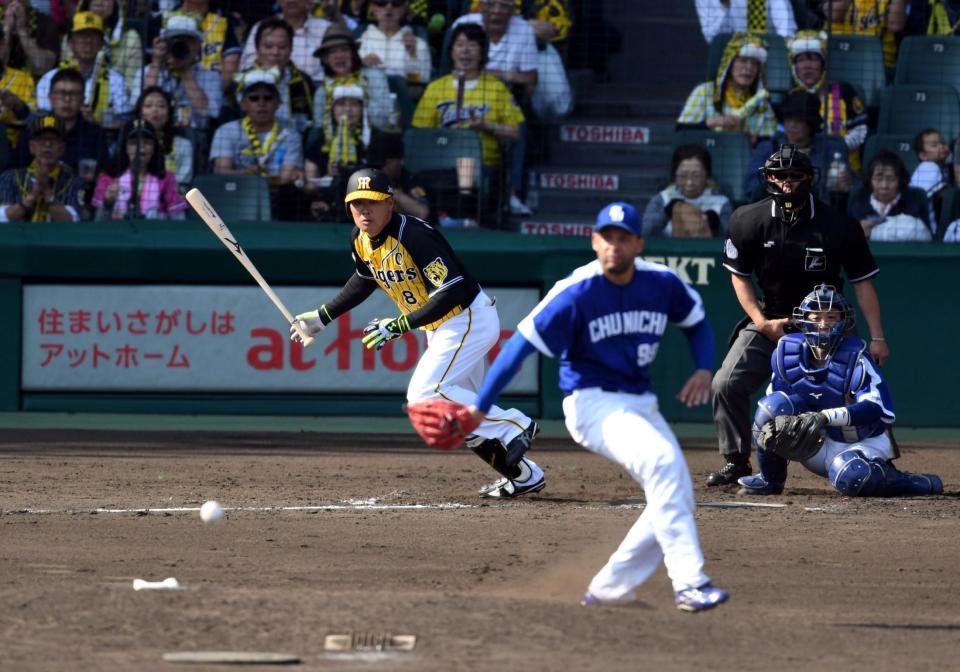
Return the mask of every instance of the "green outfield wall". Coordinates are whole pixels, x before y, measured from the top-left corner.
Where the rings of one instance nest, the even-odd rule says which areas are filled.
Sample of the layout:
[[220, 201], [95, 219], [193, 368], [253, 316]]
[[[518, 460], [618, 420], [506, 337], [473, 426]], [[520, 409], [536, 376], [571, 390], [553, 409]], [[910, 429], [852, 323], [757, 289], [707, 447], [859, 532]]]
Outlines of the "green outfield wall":
[[[74, 224], [4, 224], [0, 229], [0, 341], [5, 356], [0, 364], [0, 410], [104, 412], [349, 415], [399, 415], [400, 395], [350, 394], [236, 394], [25, 392], [21, 388], [23, 289], [24, 284], [251, 286], [251, 278], [200, 221], [172, 222], [136, 221]], [[891, 357], [884, 371], [892, 388], [899, 424], [906, 426], [960, 426], [960, 414], [952, 394], [958, 378], [951, 345], [960, 331], [957, 291], [960, 281], [960, 245], [887, 244], [873, 246], [882, 271], [876, 279]], [[304, 286], [340, 284], [352, 273], [349, 226], [274, 222], [253, 224], [231, 223], [231, 229], [264, 276], [274, 285]], [[447, 231], [447, 235], [464, 262], [484, 286], [537, 288], [541, 293], [573, 268], [594, 258], [587, 238], [526, 236], [488, 231]], [[717, 337], [717, 366], [725, 353], [729, 332], [741, 316], [726, 270], [720, 264], [721, 246], [718, 241], [650, 240], [643, 256], [672, 266], [701, 293]], [[663, 412], [671, 421], [710, 421], [709, 409], [685, 409], [673, 399], [692, 367], [683, 336], [673, 327], [667, 333], [653, 372]], [[561, 414], [555, 364], [547, 359], [540, 368], [540, 395], [509, 398], [528, 412], [554, 418]]]

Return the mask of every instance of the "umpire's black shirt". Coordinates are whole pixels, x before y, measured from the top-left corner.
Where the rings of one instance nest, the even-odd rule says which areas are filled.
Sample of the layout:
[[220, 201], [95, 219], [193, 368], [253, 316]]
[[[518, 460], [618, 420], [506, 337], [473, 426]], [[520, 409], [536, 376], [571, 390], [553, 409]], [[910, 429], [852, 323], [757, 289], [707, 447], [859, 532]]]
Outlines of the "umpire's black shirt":
[[772, 198], [738, 208], [731, 217], [728, 237], [725, 244], [723, 264], [732, 273], [747, 277], [755, 273], [761, 292], [765, 315], [769, 317], [788, 317], [817, 284], [827, 283], [842, 291], [841, 268], [852, 284], [878, 274], [879, 269], [871, 253], [861, 226], [856, 220], [810, 195], [809, 205], [800, 213], [797, 223], [789, 225], [774, 216], [775, 206]]

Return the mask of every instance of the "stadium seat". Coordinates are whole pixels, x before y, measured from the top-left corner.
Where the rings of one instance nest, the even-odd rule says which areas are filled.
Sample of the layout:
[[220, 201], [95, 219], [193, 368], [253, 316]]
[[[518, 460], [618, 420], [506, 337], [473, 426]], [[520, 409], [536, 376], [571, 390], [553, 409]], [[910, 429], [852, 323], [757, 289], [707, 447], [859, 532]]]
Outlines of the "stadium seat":
[[885, 85], [885, 76], [882, 43], [879, 37], [873, 36], [839, 35], [831, 38], [828, 45], [827, 70], [829, 80], [847, 82], [856, 88], [866, 106], [874, 108], [879, 106], [882, 92]]
[[724, 193], [731, 198], [734, 203], [744, 203], [748, 197], [743, 191], [743, 184], [751, 154], [751, 149], [749, 141], [744, 134], [731, 132], [717, 132], [705, 130], [683, 130], [673, 133], [673, 148], [686, 144], [699, 144], [709, 151], [713, 165], [713, 179]]
[[895, 84], [936, 85], [952, 86], [960, 92], [960, 41], [953, 37], [923, 36], [908, 36], [900, 44], [895, 80]]
[[[784, 39], [776, 34], [764, 34], [762, 38], [766, 41], [768, 54], [766, 67], [767, 79], [767, 87], [770, 91], [775, 104], [782, 100], [783, 94], [794, 86], [793, 79]], [[709, 46], [706, 81], [714, 81], [722, 58], [723, 52], [731, 36], [730, 32], [715, 35]]]
[[960, 95], [952, 86], [944, 86], [909, 84], [896, 84], [885, 89], [881, 101], [878, 128], [878, 133], [905, 135], [912, 137], [918, 132], [926, 128], [934, 128], [940, 131], [949, 143], [955, 140], [960, 133]]
[[939, 219], [936, 240], [940, 241], [949, 224], [956, 220], [960, 219], [960, 189], [954, 187], [950, 187], [943, 192], [941, 211]]
[[897, 154], [906, 167], [908, 173], [912, 174], [919, 162], [913, 149], [913, 136], [890, 134], [878, 134], [867, 137], [863, 147], [862, 164], [864, 172], [872, 159], [879, 150], [888, 150]]
[[404, 134], [405, 167], [412, 173], [430, 170], [456, 168], [458, 158], [476, 158], [477, 168], [475, 175], [475, 185], [478, 189], [481, 184], [482, 148], [479, 135], [471, 129], [453, 129], [409, 128]]
[[[200, 190], [215, 209], [224, 221], [269, 221], [272, 217], [271, 212], [269, 186], [266, 178], [255, 175], [197, 175], [193, 182], [193, 186]], [[189, 212], [190, 217], [198, 219], [192, 208]]]

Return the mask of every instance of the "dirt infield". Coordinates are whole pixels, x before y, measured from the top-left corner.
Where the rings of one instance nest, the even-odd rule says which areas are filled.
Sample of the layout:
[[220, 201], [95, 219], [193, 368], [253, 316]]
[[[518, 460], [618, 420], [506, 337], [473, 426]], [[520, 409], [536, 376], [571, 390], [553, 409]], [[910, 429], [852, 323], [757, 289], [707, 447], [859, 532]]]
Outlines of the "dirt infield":
[[[960, 446], [904, 446], [901, 469], [941, 473], [949, 494], [934, 498], [844, 500], [818, 478], [795, 468], [785, 495], [763, 499], [784, 508], [722, 508], [710, 504], [744, 501], [732, 491], [707, 490], [702, 478], [719, 460], [706, 443], [684, 446], [697, 486], [697, 520], [710, 576], [733, 595], [728, 605], [694, 616], [675, 610], [669, 583], [662, 569], [639, 591], [643, 602], [633, 607], [582, 608], [577, 603], [588, 581], [624, 536], [643, 502], [639, 488], [616, 467], [564, 441], [539, 441], [534, 456], [547, 472], [548, 486], [540, 495], [515, 501], [484, 503], [473, 494], [492, 474], [470, 453], [435, 454], [411, 442], [314, 434], [131, 433], [79, 431], [5, 431], [0, 446], [0, 671], [220, 670], [223, 666], [163, 663], [164, 652], [199, 650], [276, 651], [301, 655], [299, 667], [256, 669], [438, 671], [499, 669], [552, 670], [956, 670], [960, 632], [959, 527]], [[352, 659], [323, 653], [325, 635], [346, 632], [412, 634], [419, 638], [414, 652]], [[187, 591], [132, 591], [133, 578], [158, 580], [175, 576]], [[229, 508], [224, 521], [204, 526], [195, 509], [211, 498]]]

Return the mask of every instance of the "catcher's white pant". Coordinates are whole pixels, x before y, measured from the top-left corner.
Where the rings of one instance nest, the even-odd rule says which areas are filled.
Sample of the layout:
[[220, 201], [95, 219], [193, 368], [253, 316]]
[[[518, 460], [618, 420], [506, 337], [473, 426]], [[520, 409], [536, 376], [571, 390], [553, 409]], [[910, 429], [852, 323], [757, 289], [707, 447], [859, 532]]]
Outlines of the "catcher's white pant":
[[[497, 342], [500, 335], [500, 320], [493, 301], [482, 290], [467, 310], [447, 320], [435, 330], [427, 332], [427, 349], [415, 369], [407, 389], [407, 403], [434, 398], [442, 398], [469, 405], [474, 403], [484, 377], [486, 355]], [[488, 411], [485, 421], [472, 432], [485, 438], [496, 438], [505, 444], [518, 436], [531, 422], [531, 418], [515, 409], [503, 409], [495, 405]]]
[[809, 471], [825, 478], [829, 477], [829, 468], [834, 458], [843, 451], [854, 449], [861, 450], [867, 459], [874, 458], [888, 460], [896, 458], [891, 444], [888, 435], [885, 433], [877, 436], [865, 438], [851, 443], [840, 442], [827, 438], [819, 451], [810, 459], [802, 463]]
[[699, 544], [694, 518], [695, 505], [692, 482], [687, 466], [675, 437], [659, 410], [656, 396], [651, 393], [639, 395], [589, 388], [576, 391], [564, 399], [563, 406], [567, 427], [573, 439], [589, 450], [620, 464], [642, 486], [646, 500], [645, 508], [620, 545], [589, 585], [589, 593], [604, 601], [624, 601], [635, 599], [634, 589], [644, 582], [663, 560], [675, 591], [699, 586], [710, 580], [703, 571], [704, 560]]

